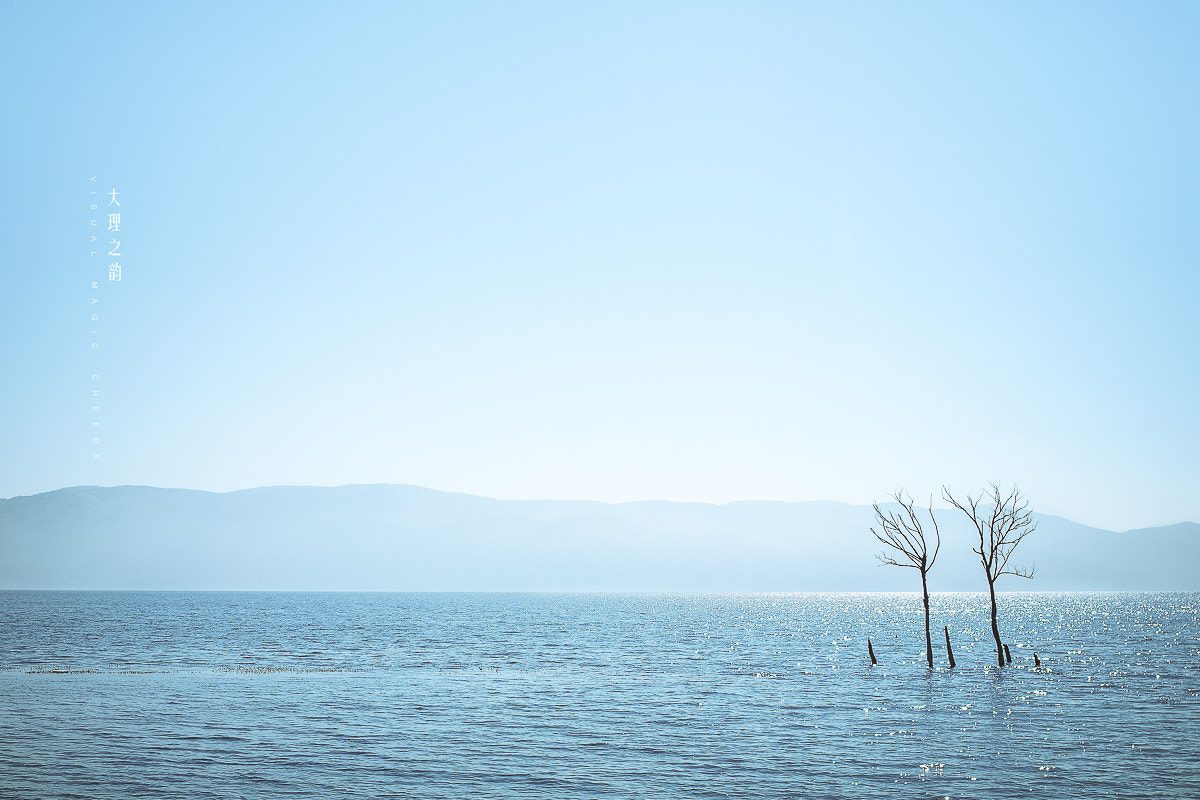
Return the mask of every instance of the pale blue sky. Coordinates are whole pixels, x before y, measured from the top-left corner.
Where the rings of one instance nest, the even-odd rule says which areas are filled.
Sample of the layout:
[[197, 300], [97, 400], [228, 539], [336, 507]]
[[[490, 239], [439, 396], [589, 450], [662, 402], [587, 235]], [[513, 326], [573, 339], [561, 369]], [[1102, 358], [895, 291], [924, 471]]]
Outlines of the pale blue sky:
[[[24, 4], [8, 9], [3, 53], [6, 247], [3, 261], [0, 497], [81, 484], [142, 484], [224, 490], [267, 484], [401, 482], [502, 497], [836, 500], [865, 503], [902, 484], [918, 494], [946, 482], [965, 491], [991, 479], [1021, 482], [1038, 509], [1114, 529], [1200, 518], [1200, 314], [1200, 60], [1198, 4], [421, 3], [419, 4]], [[89, 352], [87, 198], [89, 175], [122, 192], [124, 280], [101, 289], [101, 352]], [[103, 370], [102, 459], [92, 461], [88, 374]]]

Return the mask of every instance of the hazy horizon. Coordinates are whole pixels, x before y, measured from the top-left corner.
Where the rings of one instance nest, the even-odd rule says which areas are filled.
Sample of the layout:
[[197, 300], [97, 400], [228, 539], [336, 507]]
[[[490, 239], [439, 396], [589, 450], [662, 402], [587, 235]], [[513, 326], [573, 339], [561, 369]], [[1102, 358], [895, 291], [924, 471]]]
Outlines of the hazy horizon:
[[[907, 591], [917, 585], [914, 571], [880, 567], [876, 557], [881, 547], [870, 532], [875, 516], [872, 508], [833, 502], [742, 502], [719, 505], [658, 501], [617, 504], [572, 500], [505, 500], [393, 483], [336, 487], [266, 487], [226, 493], [147, 487], [78, 487], [0, 501], [0, 534], [7, 556], [0, 564], [0, 587], [13, 588], [511, 591]], [[1023, 543], [1015, 559], [1036, 572], [1032, 583], [1008, 578], [1000, 589], [1175, 591], [1200, 589], [1200, 525], [1191, 522], [1127, 532], [1099, 529], [1053, 515], [1035, 515], [1038, 530]], [[974, 529], [958, 510], [936, 509], [943, 545], [930, 581], [934, 590], [977, 591], [983, 587]]]
[[[156, 486], [148, 484], [80, 484], [0, 498], [4, 500], [35, 496], [73, 488], [146, 488], [203, 492], [213, 494], [228, 494], [266, 489], [308, 488], [327, 489], [380, 486], [409, 487], [445, 494], [450, 494], [505, 501], [527, 502], [548, 501], [570, 503], [596, 503], [604, 505], [622, 505], [642, 503], [664, 503], [686, 505], [702, 505], [718, 507], [742, 503], [782, 504], [830, 503], [856, 507], [869, 507], [872, 503], [856, 503], [830, 498], [818, 498], [802, 500], [784, 500], [772, 498], [740, 498], [718, 502], [699, 500], [679, 500], [667, 498], [651, 497], [629, 500], [598, 500], [582, 497], [553, 497], [536, 495], [532, 496], [504, 497], [405, 483], [372, 482], [367, 483], [317, 484], [272, 484], [220, 490], [178, 486]], [[1123, 528], [1086, 523], [1063, 514], [1052, 514], [1033, 509], [1038, 517], [1053, 517], [1112, 532], [1125, 532], [1187, 524], [1200, 524], [1196, 520], [1178, 519]], [[933, 510], [953, 512], [954, 508], [942, 502], [941, 494], [934, 494]], [[883, 506], [894, 504], [890, 496], [877, 501]], [[918, 499], [917, 506], [927, 508], [929, 504]], [[979, 490], [973, 490], [971, 494], [977, 494]]]

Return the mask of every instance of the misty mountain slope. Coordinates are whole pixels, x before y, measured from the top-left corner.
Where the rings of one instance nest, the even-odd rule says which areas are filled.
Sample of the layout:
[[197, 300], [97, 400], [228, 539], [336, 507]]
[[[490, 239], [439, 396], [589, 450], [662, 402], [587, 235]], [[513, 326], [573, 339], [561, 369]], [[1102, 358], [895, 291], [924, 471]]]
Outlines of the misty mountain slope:
[[[225, 493], [143, 487], [77, 487], [0, 501], [0, 588], [481, 590], [644, 590], [719, 591], [914, 590], [919, 584], [914, 570], [877, 566], [871, 507], [828, 502], [741, 502], [718, 505], [658, 501], [616, 504], [581, 501], [506, 501], [400, 485], [361, 485], [338, 487], [269, 487]], [[1200, 527], [1192, 523], [1120, 533], [1087, 527], [1058, 517], [1040, 515], [1039, 530], [1023, 543], [1012, 561], [1038, 569], [1034, 581], [1004, 578], [1001, 589], [1059, 590], [1064, 589], [1191, 590], [1199, 589]], [[936, 511], [945, 542], [930, 581], [932, 590], [978, 590], [984, 588], [969, 526], [958, 511]]]

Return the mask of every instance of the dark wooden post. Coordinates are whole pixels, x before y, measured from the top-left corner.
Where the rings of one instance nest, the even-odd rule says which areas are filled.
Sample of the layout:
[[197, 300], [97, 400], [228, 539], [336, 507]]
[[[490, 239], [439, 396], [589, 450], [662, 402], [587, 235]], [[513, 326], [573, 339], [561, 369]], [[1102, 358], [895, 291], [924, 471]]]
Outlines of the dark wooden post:
[[872, 666], [874, 666], [878, 664], [873, 648], [870, 638], [868, 638], [868, 649], [871, 660]]
[[946, 643], [946, 647], [949, 663], [951, 669], [955, 668], [956, 664], [953, 654], [950, 637], [948, 631], [948, 626], [944, 626], [945, 639]]
[[1036, 668], [1040, 667], [1040, 661], [1036, 652], [1033, 653], [1034, 663], [1034, 667]]
[[1009, 650], [1009, 646], [1005, 643], [1003, 646], [1005, 656], [1006, 664], [1011, 665], [1011, 654]]

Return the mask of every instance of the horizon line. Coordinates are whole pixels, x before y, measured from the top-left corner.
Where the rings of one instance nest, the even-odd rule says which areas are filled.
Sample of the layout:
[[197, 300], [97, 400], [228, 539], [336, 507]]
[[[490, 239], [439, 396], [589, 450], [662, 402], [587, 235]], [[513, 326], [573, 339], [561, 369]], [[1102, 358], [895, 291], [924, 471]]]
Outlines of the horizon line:
[[[271, 484], [220, 491], [183, 487], [156, 486], [144, 484], [117, 484], [113, 485], [83, 484], [62, 487], [29, 494], [0, 498], [0, 502], [29, 498], [75, 489], [150, 489], [164, 491], [179, 491], [221, 495], [272, 489], [327, 489], [332, 490], [363, 487], [386, 487], [419, 489], [423, 491], [503, 502], [533, 502], [588, 503], [609, 506], [619, 506], [658, 503], [676, 505], [697, 505], [718, 508], [741, 504], [772, 504], [789, 505], [812, 504], [832, 504], [860, 508], [870, 508], [871, 504], [828, 499], [797, 500], [743, 499], [721, 502], [656, 499], [621, 501], [610, 501], [576, 498], [504, 498], [459, 491], [438, 489], [417, 484], [380, 482], [376, 483], [350, 483], [330, 485], [314, 484]], [[1157, 525], [1144, 525], [1123, 530], [1098, 527], [1057, 514], [1034, 511], [1039, 517], [1056, 519], [1097, 530], [1119, 533], [1132, 533], [1182, 525], [1200, 525], [1197, 521], [1185, 520]], [[954, 507], [934, 507], [933, 511], [954, 511]], [[882, 506], [895, 505], [894, 501], [889, 500], [878, 503]]]

